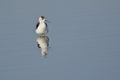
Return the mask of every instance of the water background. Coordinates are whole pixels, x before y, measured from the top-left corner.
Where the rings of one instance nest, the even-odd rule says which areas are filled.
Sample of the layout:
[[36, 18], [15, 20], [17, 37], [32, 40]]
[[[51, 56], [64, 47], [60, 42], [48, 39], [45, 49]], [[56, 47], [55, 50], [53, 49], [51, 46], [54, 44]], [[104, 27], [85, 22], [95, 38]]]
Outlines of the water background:
[[[0, 80], [58, 80], [120, 80], [120, 22], [120, 9], [119, 0], [0, 0]], [[35, 26], [38, 21], [39, 16], [44, 15], [51, 23], [48, 23], [49, 31], [48, 36], [50, 40], [48, 54], [46, 58], [42, 58], [40, 49], [37, 48], [36, 41], [37, 36], [35, 33]]]

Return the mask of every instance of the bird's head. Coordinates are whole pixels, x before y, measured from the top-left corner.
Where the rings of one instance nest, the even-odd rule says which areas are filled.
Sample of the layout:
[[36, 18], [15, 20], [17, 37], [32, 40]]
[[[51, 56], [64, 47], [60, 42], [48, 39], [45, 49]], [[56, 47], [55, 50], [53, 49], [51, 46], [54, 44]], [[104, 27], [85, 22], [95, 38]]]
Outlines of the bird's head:
[[45, 22], [46, 20], [44, 16], [42, 16], [39, 18], [39, 22]]

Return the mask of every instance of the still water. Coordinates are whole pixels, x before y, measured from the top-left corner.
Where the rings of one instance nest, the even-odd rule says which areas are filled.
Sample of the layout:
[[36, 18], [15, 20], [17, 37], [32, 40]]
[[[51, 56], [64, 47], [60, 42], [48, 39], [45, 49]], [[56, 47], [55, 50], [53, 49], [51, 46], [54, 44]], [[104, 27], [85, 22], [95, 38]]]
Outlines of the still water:
[[[0, 12], [1, 10], [0, 17], [0, 80], [58, 80], [120, 80], [120, 50], [120, 10], [119, 1], [116, 0], [112, 1], [102, 0], [98, 1], [94, 0], [76, 0], [72, 1], [66, 0], [58, 0], [60, 1], [52, 0], [40, 0], [42, 1], [36, 0], [31, 1], [25, 0], [5, 0], [0, 2]], [[47, 24], [49, 29], [48, 35], [44, 37], [40, 37], [35, 34], [35, 26], [38, 21], [39, 16], [43, 15], [51, 22]], [[42, 44], [48, 48], [43, 49], [39, 44]], [[46, 53], [44, 58], [42, 53]]]

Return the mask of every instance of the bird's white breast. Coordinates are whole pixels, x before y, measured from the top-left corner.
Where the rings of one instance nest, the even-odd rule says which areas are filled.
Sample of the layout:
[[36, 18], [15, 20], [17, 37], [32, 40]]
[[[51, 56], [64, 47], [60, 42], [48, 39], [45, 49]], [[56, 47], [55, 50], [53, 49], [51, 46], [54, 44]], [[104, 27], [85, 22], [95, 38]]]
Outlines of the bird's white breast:
[[45, 23], [41, 23], [43, 24], [40, 24], [36, 30], [36, 33], [39, 34], [45, 34], [46, 30], [46, 26]]

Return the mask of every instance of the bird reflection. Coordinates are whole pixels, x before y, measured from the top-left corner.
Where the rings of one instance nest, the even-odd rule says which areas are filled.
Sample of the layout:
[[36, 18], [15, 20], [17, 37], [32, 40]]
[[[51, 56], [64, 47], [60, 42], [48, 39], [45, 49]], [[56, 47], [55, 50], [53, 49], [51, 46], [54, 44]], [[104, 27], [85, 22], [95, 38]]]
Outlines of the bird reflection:
[[46, 56], [48, 53], [49, 40], [49, 37], [47, 36], [39, 36], [39, 38], [38, 36], [36, 40], [37, 42], [37, 47], [40, 48], [41, 48], [41, 52], [42, 56]]

